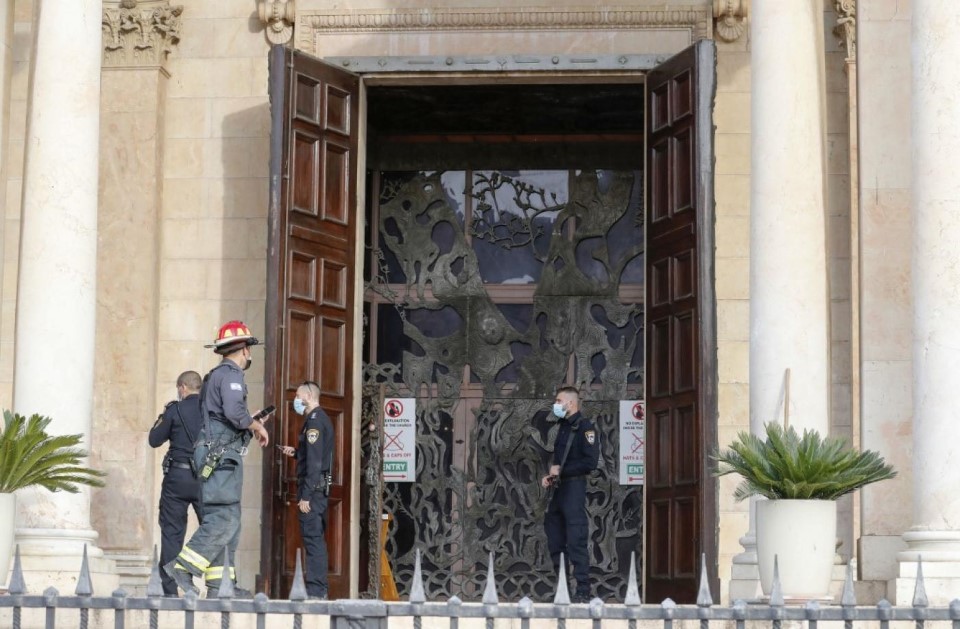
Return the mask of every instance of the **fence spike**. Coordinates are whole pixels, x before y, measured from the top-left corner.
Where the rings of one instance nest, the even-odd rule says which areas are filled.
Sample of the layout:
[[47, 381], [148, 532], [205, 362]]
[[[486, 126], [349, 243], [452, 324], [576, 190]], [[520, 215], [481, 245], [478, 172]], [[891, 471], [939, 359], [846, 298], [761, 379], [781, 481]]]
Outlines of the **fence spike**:
[[495, 579], [493, 551], [489, 553], [487, 581], [482, 600], [483, 604], [495, 605], [498, 604], [498, 598]]
[[892, 606], [890, 602], [884, 598], [877, 603], [878, 615], [878, 619], [882, 621], [886, 620], [890, 620], [892, 617]]
[[88, 565], [87, 544], [85, 543], [83, 547], [83, 552], [80, 573], [75, 591], [75, 596], [85, 597], [93, 596], [93, 589]]
[[954, 599], [950, 601], [950, 602], [948, 607], [950, 611], [950, 619], [956, 619], [960, 618], [960, 599]]
[[566, 570], [564, 554], [565, 553], [561, 552], [559, 561], [557, 589], [554, 600], [554, 605], [570, 605], [570, 598], [566, 578]]
[[534, 606], [533, 601], [528, 596], [524, 596], [518, 603], [518, 615], [522, 618], [531, 618], [533, 614]]
[[19, 595], [26, 594], [26, 588], [21, 563], [19, 545], [18, 543], [15, 548], [14, 564], [8, 585], [8, 594], [15, 595]]
[[674, 618], [677, 605], [672, 599], [668, 597], [661, 602], [661, 609], [663, 616], [663, 620], [671, 620]]
[[183, 593], [183, 605], [186, 610], [195, 610], [197, 606], [197, 602], [199, 598], [198, 592], [193, 589], [190, 589]]
[[158, 560], [157, 546], [154, 544], [153, 551], [153, 563], [147, 585], [146, 592], [147, 597], [162, 597], [164, 594]]
[[594, 597], [589, 601], [588, 606], [591, 618], [595, 620], [601, 620], [603, 617], [604, 604], [603, 600], [598, 597]]
[[57, 600], [59, 596], [59, 592], [57, 588], [50, 586], [43, 591], [42, 596], [46, 607], [56, 607]]
[[229, 547], [225, 545], [224, 552], [224, 559], [222, 569], [223, 571], [221, 576], [220, 583], [217, 594], [217, 598], [222, 599], [230, 599], [234, 598], [235, 592], [235, 588], [233, 580], [231, 576], [231, 567]]
[[701, 559], [701, 566], [699, 590], [697, 598], [697, 605], [700, 607], [710, 607], [713, 605], [713, 601], [708, 581], [707, 572], [706, 555], [702, 552]]
[[922, 607], [924, 608], [928, 606], [928, 598], [925, 590], [925, 586], [922, 569], [922, 556], [918, 554], [917, 561], [917, 573], [916, 582], [913, 600], [913, 607]]
[[636, 570], [636, 564], [635, 551], [631, 551], [630, 560], [630, 567], [628, 581], [628, 585], [624, 602], [625, 605], [637, 606], [642, 604], [639, 592]]
[[746, 619], [747, 605], [745, 599], [739, 598], [732, 603], [733, 617], [736, 620], [742, 620]]
[[857, 603], [854, 587], [853, 579], [852, 558], [847, 564], [845, 580], [841, 595], [841, 606], [848, 607], [855, 607]]
[[415, 567], [412, 586], [409, 596], [409, 603], [425, 603], [426, 599], [423, 581], [420, 549], [417, 547], [415, 554]]
[[770, 607], [783, 607], [785, 603], [782, 591], [782, 587], [779, 576], [778, 555], [774, 554], [774, 558], [773, 579], [769, 603]]
[[305, 600], [307, 596], [301, 560], [301, 550], [299, 547], [296, 552], [295, 572], [288, 598], [292, 601], [301, 601]]

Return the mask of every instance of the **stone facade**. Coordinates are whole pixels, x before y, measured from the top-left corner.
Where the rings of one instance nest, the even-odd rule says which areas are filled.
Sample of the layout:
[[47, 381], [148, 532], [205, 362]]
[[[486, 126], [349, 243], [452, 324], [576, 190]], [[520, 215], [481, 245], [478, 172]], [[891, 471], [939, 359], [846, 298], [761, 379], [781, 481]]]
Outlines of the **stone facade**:
[[[269, 117], [267, 94], [267, 54], [270, 43], [290, 38], [298, 48], [319, 56], [476, 55], [506, 51], [519, 54], [671, 54], [702, 37], [715, 37], [718, 47], [715, 123], [716, 269], [719, 388], [719, 444], [750, 428], [751, 99], [751, 23], [746, 0], [624, 1], [604, 10], [572, 0], [553, 3], [549, 9], [506, 7], [493, 0], [439, 4], [420, 0], [398, 9], [381, 0], [332, 5], [315, 0], [265, 2], [258, 13], [251, 3], [213, 0], [103, 2], [103, 60], [100, 107], [97, 328], [91, 449], [94, 463], [110, 472], [110, 483], [92, 502], [91, 519], [106, 557], [115, 560], [121, 583], [137, 584], [159, 535], [156, 526], [160, 453], [148, 449], [145, 436], [158, 410], [174, 395], [175, 376], [188, 367], [205, 372], [217, 358], [204, 347], [225, 319], [242, 318], [256, 334], [263, 334], [265, 308]], [[863, 590], [876, 599], [894, 594], [886, 584], [900, 575], [896, 553], [906, 548], [902, 535], [913, 525], [911, 467], [913, 376], [911, 288], [910, 9], [893, 0], [865, 3], [857, 14], [852, 0], [826, 2], [820, 23], [824, 157], [830, 430], [883, 453], [898, 468], [901, 477], [841, 502], [839, 559], [857, 558]], [[14, 0], [0, 18], [0, 199], [3, 254], [0, 293], [0, 408], [12, 407], [28, 89], [36, 0]], [[732, 502], [733, 477], [724, 477], [719, 490], [719, 573], [724, 597], [750, 525], [749, 504]], [[260, 559], [260, 452], [251, 447], [243, 505], [243, 536], [237, 558], [242, 586], [251, 587]], [[261, 403], [264, 355], [257, 349], [248, 379], [254, 408]]]

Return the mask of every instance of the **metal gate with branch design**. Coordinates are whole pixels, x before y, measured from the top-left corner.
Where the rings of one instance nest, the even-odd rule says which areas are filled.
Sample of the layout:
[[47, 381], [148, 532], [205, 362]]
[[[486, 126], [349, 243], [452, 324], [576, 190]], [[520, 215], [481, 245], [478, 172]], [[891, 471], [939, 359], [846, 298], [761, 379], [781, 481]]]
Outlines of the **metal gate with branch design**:
[[365, 316], [364, 425], [378, 426], [380, 395], [417, 397], [416, 482], [380, 484], [380, 430], [364, 431], [369, 497], [371, 575], [377, 574], [379, 511], [389, 512], [396, 519], [385, 545], [399, 584], [411, 582], [416, 548], [422, 551], [428, 599], [456, 596], [469, 601], [481, 597], [483, 569], [492, 551], [505, 597], [549, 598], [556, 586], [542, 525], [546, 503], [538, 481], [547, 468], [557, 428], [548, 410], [557, 386], [571, 382], [582, 390], [584, 413], [596, 422], [603, 444], [602, 464], [588, 485], [593, 590], [602, 597], [625, 595], [631, 550], [642, 556], [642, 488], [618, 484], [618, 400], [643, 397], [643, 216], [640, 172], [574, 169], [570, 171], [511, 171], [384, 172], [374, 178], [377, 197], [371, 212], [371, 259]]

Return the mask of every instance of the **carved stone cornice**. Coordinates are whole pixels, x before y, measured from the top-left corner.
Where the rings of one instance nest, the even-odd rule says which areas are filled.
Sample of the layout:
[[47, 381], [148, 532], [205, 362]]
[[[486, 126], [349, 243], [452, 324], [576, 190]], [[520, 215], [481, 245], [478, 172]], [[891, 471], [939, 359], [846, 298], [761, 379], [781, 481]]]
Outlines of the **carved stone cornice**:
[[283, 44], [289, 41], [292, 37], [296, 15], [295, 0], [259, 0], [258, 5], [258, 12], [260, 20], [265, 26], [265, 33], [269, 42], [273, 44]]
[[161, 66], [179, 39], [183, 7], [179, 5], [170, 5], [168, 0], [120, 0], [120, 3], [105, 3], [102, 19], [103, 41], [103, 67], [152, 66]]
[[701, 4], [687, 6], [635, 7], [602, 7], [589, 6], [571, 7], [476, 8], [454, 8], [440, 7], [413, 9], [308, 10], [297, 13], [297, 48], [315, 54], [317, 37], [323, 35], [353, 33], [394, 33], [436, 31], [485, 31], [565, 30], [688, 29], [691, 34], [691, 41], [711, 37], [712, 16], [709, 8]]
[[749, 12], [749, 0], [714, 0], [713, 7], [713, 16], [715, 20], [715, 32], [720, 39], [727, 42], [733, 42], [740, 38], [746, 29], [746, 23]]
[[855, 63], [856, 57], [856, 0], [834, 0], [835, 9], [837, 14], [837, 23], [832, 32], [840, 39], [840, 46], [844, 48], [847, 52], [846, 61]]

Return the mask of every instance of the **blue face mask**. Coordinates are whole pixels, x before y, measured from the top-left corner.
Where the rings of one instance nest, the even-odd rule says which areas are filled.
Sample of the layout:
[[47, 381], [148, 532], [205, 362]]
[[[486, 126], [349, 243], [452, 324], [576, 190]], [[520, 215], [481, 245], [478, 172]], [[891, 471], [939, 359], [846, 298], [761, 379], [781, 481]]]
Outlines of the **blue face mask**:
[[561, 403], [554, 403], [553, 408], [553, 414], [557, 417], [563, 419], [566, 415], [566, 411]]
[[304, 402], [299, 398], [295, 398], [293, 402], [293, 406], [296, 413], [300, 415], [304, 414], [306, 410], [306, 406]]

